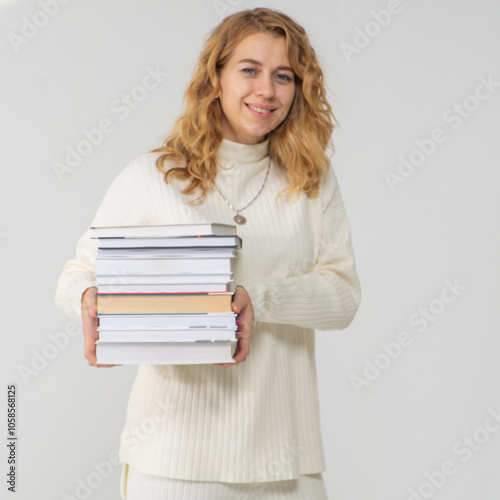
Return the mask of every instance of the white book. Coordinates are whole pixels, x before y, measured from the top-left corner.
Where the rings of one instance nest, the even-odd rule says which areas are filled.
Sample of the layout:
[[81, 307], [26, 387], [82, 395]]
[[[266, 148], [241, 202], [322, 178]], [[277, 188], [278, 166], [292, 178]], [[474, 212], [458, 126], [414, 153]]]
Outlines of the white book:
[[231, 236], [206, 236], [158, 238], [103, 238], [99, 240], [99, 248], [152, 248], [156, 247], [171, 248], [223, 247], [241, 248], [241, 238], [235, 235]]
[[118, 248], [99, 248], [97, 252], [97, 257], [104, 259], [160, 259], [167, 258], [171, 259], [184, 258], [196, 259], [203, 258], [230, 258], [235, 256], [235, 250], [232, 248]]
[[154, 225], [128, 226], [119, 226], [91, 227], [92, 233], [92, 238], [97, 238], [122, 237], [127, 238], [140, 237], [144, 238], [167, 237], [201, 236], [210, 235], [236, 235], [236, 227], [232, 225], [204, 222], [206, 223], [178, 224]]
[[172, 364], [176, 365], [193, 364], [232, 363], [236, 342], [217, 341], [213, 342], [180, 342], [176, 343], [150, 342], [129, 343], [121, 342], [104, 342], [99, 339], [96, 343], [97, 364], [122, 364], [145, 365], [161, 365]]
[[132, 293], [136, 294], [141, 293], [185, 293], [208, 292], [223, 292], [227, 291], [227, 283], [212, 283], [206, 284], [202, 283], [186, 284], [135, 284], [131, 285], [127, 284], [116, 283], [114, 284], [106, 284], [98, 285], [98, 293]]
[[100, 274], [96, 276], [96, 286], [103, 285], [148, 284], [182, 284], [205, 283], [227, 283], [232, 282], [232, 273], [222, 274], [209, 274], [157, 275], [128, 275], [115, 273], [110, 275], [102, 275]]
[[225, 313], [221, 314], [211, 313], [202, 313], [200, 314], [142, 314], [138, 315], [132, 314], [98, 314], [99, 328], [101, 331], [105, 329], [130, 329], [134, 330], [145, 329], [192, 329], [213, 328], [218, 329], [235, 327], [236, 313]]
[[132, 330], [128, 329], [124, 330], [115, 330], [99, 329], [99, 340], [110, 342], [188, 342], [211, 341], [236, 341], [235, 333], [236, 327], [232, 328], [218, 329], [211, 328], [179, 330]]
[[95, 262], [96, 270], [96, 274], [118, 274], [132, 275], [145, 274], [162, 274], [166, 275], [171, 274], [178, 274], [231, 273], [231, 258], [190, 259], [121, 259], [117, 260], [109, 259], [103, 259], [98, 257]]

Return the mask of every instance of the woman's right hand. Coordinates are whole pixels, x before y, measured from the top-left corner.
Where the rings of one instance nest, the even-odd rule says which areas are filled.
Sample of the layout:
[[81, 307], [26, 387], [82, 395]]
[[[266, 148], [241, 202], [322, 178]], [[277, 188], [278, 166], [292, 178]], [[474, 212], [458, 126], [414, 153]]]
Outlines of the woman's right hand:
[[106, 364], [97, 364], [96, 351], [96, 347], [95, 342], [98, 340], [99, 336], [97, 329], [98, 325], [97, 310], [97, 301], [96, 297], [97, 289], [96, 287], [89, 287], [82, 295], [82, 324], [84, 336], [84, 353], [89, 365], [100, 367], [110, 367], [118, 365]]

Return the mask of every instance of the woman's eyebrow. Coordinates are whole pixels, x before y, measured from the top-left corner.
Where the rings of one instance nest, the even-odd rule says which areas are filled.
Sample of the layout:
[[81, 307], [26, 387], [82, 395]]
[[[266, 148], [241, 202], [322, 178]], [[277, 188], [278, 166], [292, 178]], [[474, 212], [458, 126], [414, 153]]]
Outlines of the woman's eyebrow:
[[[239, 61], [237, 62], [240, 63], [248, 63], [260, 66], [262, 66], [262, 63], [256, 60], [248, 58], [246, 58]], [[286, 70], [292, 72], [293, 72], [293, 69], [291, 67], [282, 65], [284, 66], [279, 66], [275, 69], [282, 70]]]

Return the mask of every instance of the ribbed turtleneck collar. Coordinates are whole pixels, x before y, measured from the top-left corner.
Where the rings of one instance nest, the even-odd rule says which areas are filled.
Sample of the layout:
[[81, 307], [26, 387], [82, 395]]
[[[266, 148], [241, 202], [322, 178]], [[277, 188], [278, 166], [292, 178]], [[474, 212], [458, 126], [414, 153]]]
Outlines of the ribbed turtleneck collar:
[[251, 201], [259, 192], [266, 178], [267, 170], [270, 165], [270, 159], [268, 155], [268, 140], [261, 143], [249, 145], [237, 143], [223, 139], [217, 151], [216, 156], [219, 166], [216, 178], [216, 184], [224, 199], [232, 205], [236, 210], [244, 206]]
[[255, 163], [260, 161], [268, 155], [268, 150], [269, 140], [256, 144], [249, 144], [251, 145], [237, 143], [224, 139], [223, 139], [216, 153], [216, 158], [221, 161], [226, 162], [236, 162], [240, 164], [251, 163]]

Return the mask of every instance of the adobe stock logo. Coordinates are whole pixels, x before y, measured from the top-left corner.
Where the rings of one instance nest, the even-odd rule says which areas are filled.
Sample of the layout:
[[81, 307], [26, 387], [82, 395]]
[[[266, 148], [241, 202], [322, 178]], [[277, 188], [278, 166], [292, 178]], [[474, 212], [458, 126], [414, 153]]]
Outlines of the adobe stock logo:
[[266, 483], [266, 481], [279, 480], [289, 467], [293, 463], [298, 460], [302, 452], [306, 451], [307, 447], [294, 442], [290, 442], [287, 440], [282, 440], [280, 448], [279, 456], [263, 464], [257, 465], [255, 469], [250, 472], [250, 481], [248, 484], [252, 486], [252, 490], [246, 493], [242, 493], [237, 500], [242, 500], [259, 499], [262, 494], [262, 489]]
[[31, 19], [25, 16], [22, 19], [21, 33], [9, 32], [7, 37], [15, 53], [18, 53], [22, 47], [29, 43], [29, 41], [38, 35], [42, 28], [44, 28], [60, 11], [61, 6], [68, 4], [71, 0], [40, 0], [38, 3], [40, 10], [36, 11], [31, 17]]
[[159, 401], [156, 407], [151, 413], [144, 417], [142, 421], [136, 425], [129, 426], [122, 431], [121, 438], [122, 448], [128, 452], [135, 452], [140, 448], [141, 444], [147, 441], [152, 435], [154, 440], [155, 433], [158, 429], [160, 424], [168, 420], [178, 408], [175, 403], [164, 403], [163, 401]]
[[500, 406], [497, 408], [490, 407], [487, 411], [487, 415], [480, 426], [476, 427], [472, 432], [464, 434], [452, 445], [452, 452], [455, 457], [460, 457], [460, 463], [453, 458], [448, 458], [430, 470], [426, 470], [422, 475], [426, 478], [417, 487], [408, 489], [409, 496], [406, 500], [428, 500], [434, 497], [439, 490], [445, 486], [448, 480], [459, 472], [460, 468], [475, 456], [500, 431]]
[[100, 488], [105, 481], [110, 478], [116, 468], [123, 466], [119, 460], [119, 455], [117, 451], [112, 451], [105, 460], [98, 462], [93, 461], [91, 465], [93, 470], [87, 474], [84, 478], [75, 478], [74, 494], [63, 493], [60, 498], [60, 500], [85, 500], [90, 498], [96, 489]]
[[440, 145], [446, 142], [450, 136], [450, 132], [457, 130], [483, 106], [485, 101], [489, 100], [500, 86], [500, 81], [496, 81], [490, 73], [487, 77], [477, 76], [479, 82], [472, 91], [461, 100], [448, 107], [442, 114], [442, 119], [446, 126], [435, 127], [426, 137], [414, 139], [415, 147], [405, 155], [399, 155], [396, 169], [385, 171], [384, 176], [389, 188], [393, 192], [410, 177], [414, 175], [419, 167], [423, 166], [426, 161], [439, 149]]
[[352, 43], [341, 42], [340, 47], [345, 58], [348, 64], [350, 64], [354, 55], [358, 55], [371, 44], [373, 39], [379, 36], [383, 29], [387, 28], [391, 23], [394, 16], [400, 14], [404, 9], [399, 0], [390, 0], [387, 4], [386, 8], [379, 11], [371, 11], [372, 19], [365, 23], [362, 30], [358, 25], [354, 29], [354, 35]]
[[[114, 117], [104, 117], [97, 122], [96, 126], [89, 129], [83, 129], [81, 133], [81, 137], [75, 145], [67, 145], [65, 158], [62, 162], [54, 161], [51, 165], [55, 175], [60, 183], [62, 183], [65, 175], [71, 173], [82, 163], [83, 159], [91, 155], [95, 149], [101, 145], [104, 141], [106, 136], [112, 134], [116, 129], [116, 125]], [[121, 120], [125, 120], [130, 116], [131, 112], [147, 99], [151, 92], [158, 88], [159, 86], [169, 74], [156, 65], [155, 69], [150, 66], [146, 67], [145, 72], [140, 83], [131, 88], [127, 93], [121, 93], [120, 96], [112, 101], [109, 106], [111, 112]]]
[[[415, 339], [415, 332], [402, 330], [393, 339], [388, 342], [383, 342], [379, 344], [380, 350], [372, 359], [364, 358], [364, 366], [362, 370], [362, 375], [351, 374], [349, 379], [358, 397], [363, 392], [364, 388], [370, 387], [374, 382], [380, 378], [383, 373], [387, 371], [394, 361], [398, 359], [406, 348], [412, 345]], [[438, 296], [429, 301], [427, 305], [421, 306], [410, 314], [408, 318], [408, 322], [410, 326], [416, 329], [416, 333], [422, 333], [428, 329], [440, 316], [444, 314], [448, 307], [456, 301], [467, 288], [464, 284], [459, 283], [456, 277], [453, 282], [447, 279]]]
[[237, 9], [243, 2], [243, 0], [213, 0], [213, 6], [220, 20], [229, 15], [234, 13]]
[[48, 336], [51, 342], [46, 342], [40, 349], [32, 348], [30, 352], [31, 358], [29, 365], [19, 364], [17, 368], [18, 374], [25, 385], [28, 385], [32, 377], [36, 377], [47, 368], [51, 361], [58, 357], [69, 345], [72, 338], [76, 338], [82, 336], [82, 331], [80, 325], [72, 321], [66, 323], [64, 330], [56, 333], [49, 333]]

